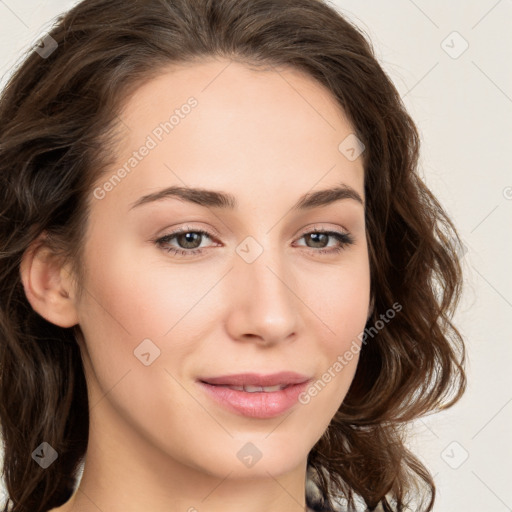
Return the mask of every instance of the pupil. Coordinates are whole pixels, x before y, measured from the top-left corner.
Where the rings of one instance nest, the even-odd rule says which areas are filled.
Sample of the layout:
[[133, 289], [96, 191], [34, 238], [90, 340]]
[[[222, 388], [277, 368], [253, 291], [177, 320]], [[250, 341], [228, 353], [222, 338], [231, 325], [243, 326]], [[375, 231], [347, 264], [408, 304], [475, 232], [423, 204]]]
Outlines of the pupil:
[[[199, 245], [196, 244], [194, 247], [194, 238], [196, 238], [196, 243], [200, 236], [198, 233], [194, 233], [190, 232], [192, 233], [186, 233], [182, 235], [181, 234], [181, 238], [185, 240], [185, 244], [184, 244], [186, 248], [195, 248]], [[192, 244], [192, 246], [189, 245]]]
[[[328, 236], [324, 233], [313, 233], [308, 236], [311, 238], [313, 238], [313, 242], [319, 242], [318, 238], [322, 237], [326, 237]], [[321, 246], [323, 247], [322, 243]]]

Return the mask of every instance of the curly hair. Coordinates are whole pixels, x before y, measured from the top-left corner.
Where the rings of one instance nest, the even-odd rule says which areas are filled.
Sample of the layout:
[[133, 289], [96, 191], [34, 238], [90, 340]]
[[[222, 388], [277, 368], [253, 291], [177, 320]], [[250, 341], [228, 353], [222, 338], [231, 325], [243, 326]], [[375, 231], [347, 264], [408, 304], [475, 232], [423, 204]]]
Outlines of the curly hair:
[[[63, 328], [46, 321], [29, 306], [20, 277], [20, 262], [27, 248], [44, 233], [47, 244], [72, 265], [80, 284], [82, 267], [81, 257], [90, 206], [92, 186], [113, 161], [120, 109], [137, 88], [170, 66], [210, 58], [226, 58], [254, 66], [288, 66], [305, 72], [331, 92], [366, 148], [362, 156], [364, 164], [365, 212], [373, 310], [366, 326], [373, 326], [393, 302], [403, 306], [400, 312], [364, 346], [350, 390], [325, 432], [309, 453], [308, 468], [314, 471], [327, 508], [341, 495], [353, 506], [359, 496], [371, 510], [382, 502], [385, 510], [402, 510], [421, 495], [421, 510], [432, 511], [435, 496], [435, 483], [427, 468], [404, 445], [404, 426], [415, 418], [450, 407], [463, 395], [466, 386], [464, 342], [452, 319], [462, 292], [462, 270], [457, 256], [461, 241], [452, 221], [418, 174], [419, 134], [394, 85], [378, 63], [368, 37], [325, 1], [313, 0], [85, 0], [57, 19], [46, 39], [48, 52], [31, 49], [11, 77], [0, 96], [0, 418], [4, 449], [3, 476], [8, 494], [3, 512], [43, 512], [67, 502], [77, 483], [77, 471], [87, 451], [89, 421], [87, 389], [77, 337], [78, 326]], [[45, 470], [33, 462], [31, 453], [44, 440], [59, 452], [58, 460]]]

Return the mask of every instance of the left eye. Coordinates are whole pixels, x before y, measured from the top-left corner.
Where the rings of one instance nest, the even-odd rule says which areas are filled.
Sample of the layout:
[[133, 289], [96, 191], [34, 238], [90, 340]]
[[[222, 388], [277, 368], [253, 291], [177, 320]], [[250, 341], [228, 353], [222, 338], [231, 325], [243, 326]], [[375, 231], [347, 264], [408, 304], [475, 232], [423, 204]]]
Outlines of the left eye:
[[[181, 229], [157, 239], [154, 241], [156, 245], [162, 248], [167, 252], [186, 256], [203, 253], [203, 248], [200, 247], [203, 236], [212, 240], [212, 236], [208, 232], [198, 229], [193, 230], [187, 229]], [[335, 253], [339, 252], [344, 248], [354, 243], [353, 237], [348, 233], [344, 233], [333, 231], [324, 231], [316, 230], [304, 233], [300, 238], [304, 238], [316, 244], [320, 244], [320, 247], [316, 246], [305, 246], [309, 249], [316, 253]], [[329, 238], [333, 238], [339, 242], [337, 246], [332, 247], [325, 249], [329, 245], [324, 245], [323, 242], [328, 242]], [[178, 243], [179, 247], [169, 246], [169, 242], [175, 238]]]
[[320, 243], [322, 246], [322, 241], [326, 241], [330, 238], [334, 238], [338, 243], [338, 245], [330, 248], [331, 249], [324, 249], [324, 246], [320, 247], [307, 247], [314, 250], [316, 248], [320, 250], [314, 252], [327, 253], [335, 253], [339, 252], [346, 247], [353, 244], [354, 240], [352, 236], [348, 233], [344, 233], [332, 231], [327, 231], [315, 230], [304, 234], [300, 237], [305, 238], [316, 243]]
[[[208, 232], [198, 229], [193, 230], [187, 229], [181, 229], [155, 240], [155, 243], [160, 247], [170, 253], [184, 255], [184, 256], [201, 253], [202, 249], [198, 247], [197, 242], [200, 244], [202, 237], [212, 238]], [[187, 251], [179, 247], [168, 246], [169, 242], [175, 238]]]

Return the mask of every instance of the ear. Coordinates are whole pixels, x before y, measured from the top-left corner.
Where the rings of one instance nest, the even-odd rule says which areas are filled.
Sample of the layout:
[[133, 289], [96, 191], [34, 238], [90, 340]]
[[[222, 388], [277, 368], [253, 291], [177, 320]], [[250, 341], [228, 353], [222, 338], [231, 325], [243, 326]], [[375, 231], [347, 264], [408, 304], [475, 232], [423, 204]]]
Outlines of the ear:
[[78, 316], [74, 299], [74, 292], [71, 272], [69, 266], [65, 266], [46, 242], [46, 234], [44, 233], [27, 248], [22, 257], [20, 268], [21, 279], [27, 299], [34, 310], [51, 323], [63, 327], [71, 327], [78, 323]]

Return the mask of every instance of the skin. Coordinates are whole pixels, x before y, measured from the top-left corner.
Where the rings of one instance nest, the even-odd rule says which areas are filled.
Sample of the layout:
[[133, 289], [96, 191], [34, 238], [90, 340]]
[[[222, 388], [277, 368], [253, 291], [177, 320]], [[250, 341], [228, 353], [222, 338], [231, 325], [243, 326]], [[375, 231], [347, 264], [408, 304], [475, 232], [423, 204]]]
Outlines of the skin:
[[[354, 131], [337, 102], [323, 86], [295, 69], [255, 70], [235, 61], [210, 60], [167, 70], [138, 89], [126, 103], [121, 114], [123, 135], [116, 162], [99, 182], [100, 186], [142, 145], [154, 128], [193, 95], [199, 103], [103, 200], [92, 198], [85, 246], [86, 292], [80, 301], [68, 265], [61, 265], [45, 245], [27, 251], [20, 269], [26, 294], [34, 309], [50, 321], [65, 328], [79, 323], [83, 336], [79, 338], [88, 386], [90, 414], [90, 439], [81, 487], [58, 512], [140, 512], [195, 512], [276, 512], [305, 510], [305, 483], [307, 455], [325, 430], [349, 389], [358, 362], [358, 354], [306, 405], [298, 403], [277, 418], [255, 419], [238, 415], [213, 402], [197, 385], [196, 378], [251, 371], [266, 374], [289, 369], [318, 379], [351, 345], [364, 328], [369, 312], [370, 279], [363, 206], [351, 198], [303, 212], [289, 211], [301, 195], [345, 183], [364, 197], [364, 175], [361, 157], [351, 162], [337, 149], [341, 141]], [[234, 194], [240, 206], [234, 211], [222, 210], [170, 198], [129, 209], [139, 197], [173, 185], [219, 190]], [[153, 240], [186, 226], [212, 233], [196, 242], [203, 250], [203, 255], [173, 256]], [[355, 242], [336, 254], [318, 254], [319, 249], [340, 246], [334, 237], [316, 243], [307, 236], [314, 227], [351, 234]], [[160, 356], [146, 367], [133, 352], [147, 337], [160, 349]], [[259, 257], [249, 264], [234, 250], [250, 235], [263, 250]], [[261, 459], [250, 468], [241, 463], [236, 453], [249, 441], [261, 451]], [[166, 245], [191, 251], [179, 237]]]

